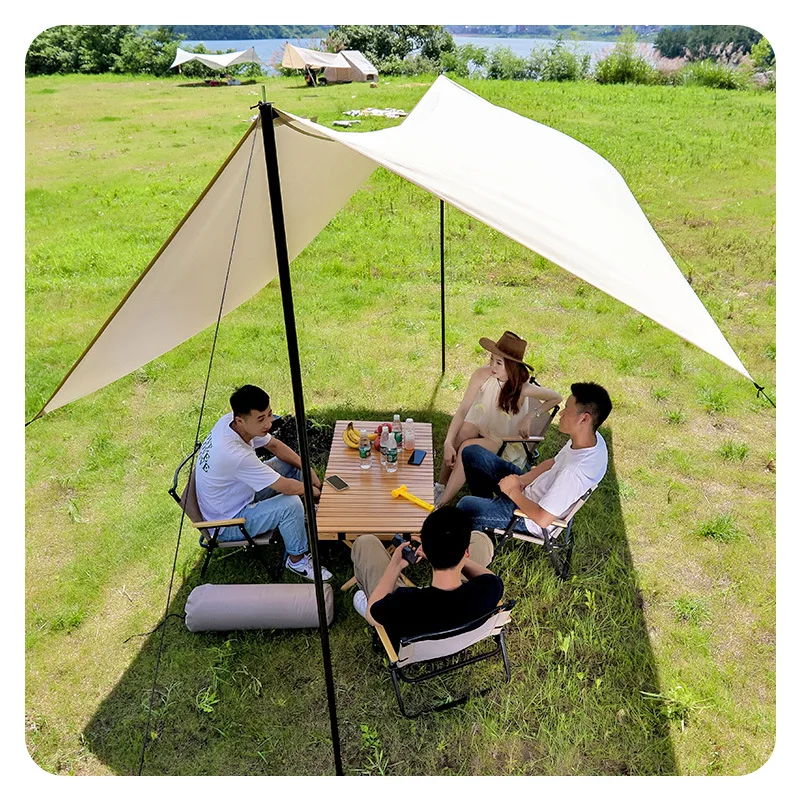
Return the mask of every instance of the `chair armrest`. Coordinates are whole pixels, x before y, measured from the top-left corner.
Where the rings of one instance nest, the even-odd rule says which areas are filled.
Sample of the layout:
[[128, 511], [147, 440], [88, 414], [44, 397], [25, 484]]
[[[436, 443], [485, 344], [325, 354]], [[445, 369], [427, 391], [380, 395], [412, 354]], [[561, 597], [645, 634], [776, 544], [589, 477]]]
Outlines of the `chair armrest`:
[[541, 436], [529, 436], [527, 437], [518, 436], [514, 437], [503, 437], [502, 442], [517, 442], [538, 443], [543, 442], [545, 437]]
[[[554, 519], [547, 527], [555, 526], [561, 528], [567, 528], [568, 524], [567, 522], [561, 519]], [[514, 516], [518, 517], [522, 519], [529, 519], [528, 515], [527, 515], [519, 509], [514, 509]]]
[[378, 624], [375, 627], [378, 635], [383, 645], [390, 663], [394, 664], [398, 662], [398, 657], [385, 629], [382, 625]]
[[200, 530], [216, 527], [227, 527], [244, 525], [246, 521], [245, 518], [236, 518], [234, 519], [227, 519], [211, 521], [206, 521], [198, 523], [192, 523], [193, 527]]

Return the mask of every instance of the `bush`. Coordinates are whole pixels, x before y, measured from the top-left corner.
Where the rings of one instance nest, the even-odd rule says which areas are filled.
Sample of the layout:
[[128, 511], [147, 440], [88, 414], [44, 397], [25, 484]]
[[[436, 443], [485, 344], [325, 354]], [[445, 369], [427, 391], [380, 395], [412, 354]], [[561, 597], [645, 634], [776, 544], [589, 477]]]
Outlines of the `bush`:
[[631, 83], [642, 84], [649, 84], [660, 83], [664, 80], [661, 74], [650, 62], [643, 51], [637, 49], [635, 34], [626, 31], [608, 55], [600, 59], [595, 66], [594, 77], [597, 82], [603, 84]]
[[511, 48], [503, 46], [492, 48], [487, 65], [487, 77], [491, 79], [516, 80], [523, 80], [531, 77], [530, 63], [524, 58], [515, 54]]
[[441, 56], [441, 66], [444, 71], [463, 78], [472, 77], [481, 72], [488, 59], [488, 48], [482, 48], [471, 44], [458, 47], [453, 51], [443, 52]]
[[749, 85], [748, 77], [743, 71], [727, 66], [723, 63], [714, 61], [710, 59], [690, 63], [675, 73], [674, 82], [680, 85], [694, 85], [720, 89], [744, 89]]
[[550, 49], [544, 48], [532, 50], [529, 63], [531, 76], [535, 79], [545, 81], [575, 81], [584, 79], [588, 75], [591, 58], [589, 54], [581, 54], [574, 49], [566, 47], [560, 35], [554, 44]]
[[163, 76], [172, 74], [170, 67], [174, 60], [179, 43], [170, 29], [160, 28], [153, 30], [144, 30], [141, 35], [125, 37], [120, 44], [120, 54], [115, 63], [114, 71], [126, 73], [142, 73]]

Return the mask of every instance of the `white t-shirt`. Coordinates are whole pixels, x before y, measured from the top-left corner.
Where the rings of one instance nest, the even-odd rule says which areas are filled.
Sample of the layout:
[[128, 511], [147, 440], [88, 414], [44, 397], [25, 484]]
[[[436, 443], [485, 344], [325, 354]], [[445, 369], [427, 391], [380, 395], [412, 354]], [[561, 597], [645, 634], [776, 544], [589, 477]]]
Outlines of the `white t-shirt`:
[[266, 445], [272, 436], [254, 437], [248, 444], [229, 426], [234, 416], [231, 412], [219, 419], [199, 450], [196, 465], [196, 484], [199, 509], [205, 520], [214, 520], [235, 518], [243, 508], [252, 502], [256, 492], [269, 486], [279, 478], [280, 474], [262, 462], [255, 453], [255, 448]]
[[[606, 444], [602, 436], [596, 432], [597, 443], [593, 447], [577, 449], [572, 449], [572, 440], [568, 441], [555, 457], [553, 466], [547, 471], [543, 473], [523, 490], [526, 498], [536, 503], [546, 511], [560, 518], [588, 489], [597, 485], [605, 474], [608, 462], [608, 454]], [[530, 532], [541, 535], [542, 528], [532, 520], [526, 519], [525, 523]]]

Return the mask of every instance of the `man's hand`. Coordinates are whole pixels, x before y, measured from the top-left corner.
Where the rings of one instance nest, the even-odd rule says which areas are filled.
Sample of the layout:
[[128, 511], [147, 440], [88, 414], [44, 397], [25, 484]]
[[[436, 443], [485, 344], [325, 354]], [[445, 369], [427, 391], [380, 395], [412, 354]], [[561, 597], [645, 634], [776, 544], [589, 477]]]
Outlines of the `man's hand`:
[[455, 465], [456, 460], [457, 456], [457, 452], [451, 443], [445, 440], [444, 447], [444, 461], [446, 465], [451, 467]]
[[403, 557], [403, 553], [406, 548], [410, 547], [410, 543], [404, 541], [403, 545], [396, 547], [392, 555], [390, 565], [401, 572], [409, 563]]
[[513, 494], [522, 490], [522, 486], [520, 480], [520, 476], [514, 474], [510, 474], [501, 479], [498, 484], [498, 488], [502, 493], [511, 498]]
[[314, 500], [319, 499], [321, 494], [321, 490], [318, 486], [314, 485], [313, 487], [312, 485], [312, 493]]
[[[312, 467], [311, 472], [312, 486], [317, 489], [322, 490], [322, 483], [319, 477], [314, 469]], [[315, 495], [317, 497], [319, 496], [319, 492], [316, 492]]]

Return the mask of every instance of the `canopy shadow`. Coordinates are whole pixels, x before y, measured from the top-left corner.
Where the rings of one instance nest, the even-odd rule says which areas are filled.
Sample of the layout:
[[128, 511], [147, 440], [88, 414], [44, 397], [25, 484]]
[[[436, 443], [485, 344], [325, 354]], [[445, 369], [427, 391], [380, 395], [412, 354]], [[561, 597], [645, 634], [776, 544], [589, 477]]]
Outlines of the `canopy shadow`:
[[[352, 594], [337, 588], [352, 575], [348, 549], [336, 542], [320, 542], [320, 556], [334, 575], [335, 617], [329, 630], [344, 774], [467, 774], [492, 775], [583, 774], [675, 774], [676, 768], [668, 721], [642, 692], [659, 692], [658, 673], [650, 645], [621, 512], [611, 430], [603, 429], [611, 458], [606, 478], [575, 519], [576, 542], [572, 576], [564, 583], [555, 577], [541, 548], [513, 540], [497, 552], [492, 566], [506, 583], [506, 596], [517, 600], [508, 636], [513, 682], [504, 684], [501, 667], [487, 662], [462, 671], [458, 678], [467, 688], [489, 685], [492, 691], [455, 709], [410, 720], [400, 716], [387, 668], [372, 643], [367, 624], [351, 607]], [[334, 775], [320, 641], [316, 630], [262, 631], [192, 634], [176, 618], [167, 619], [142, 775]], [[87, 746], [113, 773], [138, 773], [162, 630], [152, 632], [111, 693], [103, 699], [83, 733]], [[205, 583], [245, 583], [270, 580], [259, 561], [238, 550], [212, 559]], [[201, 551], [185, 569], [171, 603], [169, 613], [181, 615], [189, 592], [200, 583]], [[385, 419], [386, 412], [341, 406], [310, 412], [315, 422], [328, 423], [341, 418]], [[410, 417], [432, 421], [435, 441], [441, 442], [450, 418], [446, 414], [408, 411]], [[417, 693], [460, 694], [449, 679], [438, 686], [417, 689], [408, 697], [412, 707]], [[551, 429], [541, 450], [547, 458], [563, 444], [564, 436]], [[425, 581], [425, 567], [415, 565], [412, 580]], [[269, 559], [279, 558], [282, 547], [267, 548]]]

